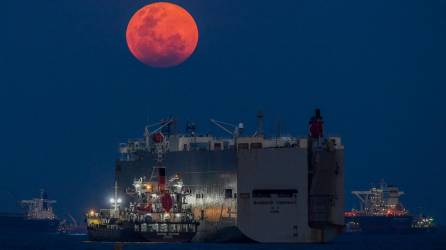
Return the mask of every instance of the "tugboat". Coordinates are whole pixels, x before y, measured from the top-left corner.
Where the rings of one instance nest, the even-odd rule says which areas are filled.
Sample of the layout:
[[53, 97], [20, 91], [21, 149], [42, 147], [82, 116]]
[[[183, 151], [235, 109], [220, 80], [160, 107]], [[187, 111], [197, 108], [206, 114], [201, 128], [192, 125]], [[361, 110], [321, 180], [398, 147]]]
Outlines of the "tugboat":
[[49, 200], [46, 192], [42, 188], [40, 198], [35, 198], [31, 200], [22, 200], [20, 203], [24, 206], [28, 207], [28, 210], [26, 214], [20, 213], [0, 213], [0, 232], [4, 233], [15, 232], [45, 233], [58, 232], [60, 221], [54, 213], [51, 205], [57, 202], [53, 200]]
[[402, 204], [399, 200], [400, 196], [404, 194], [397, 186], [387, 185], [383, 180], [379, 188], [372, 188], [367, 191], [353, 191], [352, 194], [356, 196], [360, 202], [360, 210], [353, 210], [345, 212], [346, 228], [347, 232], [383, 233], [404, 233], [424, 231], [430, 230], [434, 228], [433, 218], [424, 216], [418, 217], [415, 218]]
[[113, 209], [103, 209], [98, 213], [92, 210], [87, 215], [87, 227], [89, 239], [95, 241], [132, 242], [138, 241], [147, 242], [190, 242], [197, 232], [197, 228], [199, 224], [194, 218], [191, 208], [186, 202], [186, 196], [190, 195], [190, 192], [183, 184], [180, 174], [178, 173], [166, 183], [166, 168], [163, 163], [163, 156], [167, 147], [162, 132], [155, 132], [152, 137], [155, 149], [154, 151], [157, 157], [156, 163], [152, 170], [151, 178], [141, 177], [133, 181], [132, 187], [127, 187], [126, 192], [133, 199], [125, 209], [120, 208], [122, 201], [118, 196], [118, 189], [117, 182], [115, 182], [115, 195], [110, 200]]
[[420, 214], [420, 215], [416, 217], [412, 225], [412, 230], [415, 232], [431, 232], [436, 231], [437, 227], [437, 226], [433, 217], [422, 214]]

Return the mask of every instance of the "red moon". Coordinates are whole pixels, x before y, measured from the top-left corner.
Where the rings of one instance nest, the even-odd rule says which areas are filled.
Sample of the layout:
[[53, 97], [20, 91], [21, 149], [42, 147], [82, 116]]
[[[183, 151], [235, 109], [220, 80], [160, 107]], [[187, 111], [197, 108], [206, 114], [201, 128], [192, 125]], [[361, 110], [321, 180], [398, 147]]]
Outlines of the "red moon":
[[194, 19], [186, 10], [179, 6], [171, 3], [163, 2], [158, 2], [147, 5], [139, 10], [134, 14], [129, 22], [126, 33], [126, 38], [128, 46], [131, 52], [138, 60], [147, 65], [154, 67], [166, 68], [180, 64], [190, 57], [196, 48], [198, 41], [198, 29]]

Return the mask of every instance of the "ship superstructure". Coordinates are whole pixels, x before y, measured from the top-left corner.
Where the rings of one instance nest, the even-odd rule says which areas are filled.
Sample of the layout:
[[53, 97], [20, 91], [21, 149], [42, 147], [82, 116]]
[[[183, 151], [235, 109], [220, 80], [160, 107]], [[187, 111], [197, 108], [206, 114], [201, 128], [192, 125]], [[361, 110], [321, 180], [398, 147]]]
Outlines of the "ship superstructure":
[[405, 193], [396, 186], [388, 185], [383, 179], [378, 187], [372, 187], [371, 189], [364, 191], [353, 191], [352, 194], [358, 198], [359, 204], [359, 210], [353, 210], [345, 212], [348, 232], [361, 232], [384, 233], [395, 232], [399, 233], [404, 232], [413, 232], [434, 230], [435, 226], [432, 217], [422, 215], [415, 217], [404, 207], [399, 198]]
[[[118, 192], [126, 206], [135, 202], [135, 197], [127, 194], [127, 188], [132, 186], [135, 178], [144, 177], [149, 178], [152, 174], [152, 168], [157, 162], [156, 148], [153, 143], [152, 136], [154, 132], [162, 132], [166, 140], [166, 150], [163, 161], [168, 170], [167, 179], [171, 179], [176, 173], [181, 173], [182, 185], [190, 194], [184, 200], [190, 207], [194, 219], [200, 223], [194, 241], [231, 241], [250, 240], [260, 242], [324, 242], [332, 240], [341, 230], [344, 224], [344, 198], [343, 187], [344, 175], [343, 152], [344, 148], [339, 137], [325, 137], [322, 132], [322, 118], [317, 111], [314, 119], [310, 120], [309, 136], [298, 137], [290, 136], [266, 137], [263, 131], [263, 114], [258, 114], [258, 130], [252, 135], [245, 135], [243, 123], [232, 124], [211, 119], [210, 122], [225, 131], [230, 137], [222, 138], [207, 134], [203, 135], [197, 133], [194, 123], [187, 123], [185, 133], [175, 133], [174, 127], [177, 122], [173, 119], [167, 119], [145, 128], [144, 138], [130, 140], [126, 143], [120, 145], [120, 158], [116, 161], [115, 174], [119, 188]], [[152, 131], [152, 127], [159, 127]]]
[[52, 204], [54, 204], [57, 202], [54, 200], [49, 200], [48, 197], [47, 193], [42, 188], [40, 198], [35, 198], [31, 200], [23, 200], [22, 199], [21, 204], [27, 207], [28, 207], [27, 217], [28, 219], [37, 220], [56, 220], [57, 218], [53, 211]]
[[379, 187], [373, 187], [369, 190], [365, 191], [353, 191], [352, 194], [358, 198], [360, 210], [354, 210], [345, 212], [348, 232], [367, 232], [378, 233], [401, 232], [409, 232], [411, 229], [413, 217], [403, 206], [399, 199], [404, 193], [395, 186], [389, 185], [382, 180]]
[[403, 216], [409, 214], [408, 210], [405, 209], [403, 205], [400, 201], [400, 197], [405, 193], [400, 191], [398, 187], [390, 185], [382, 181], [379, 188], [374, 187], [369, 190], [365, 191], [353, 191], [352, 194], [356, 196], [360, 202], [360, 209], [355, 213], [359, 215], [376, 216]]

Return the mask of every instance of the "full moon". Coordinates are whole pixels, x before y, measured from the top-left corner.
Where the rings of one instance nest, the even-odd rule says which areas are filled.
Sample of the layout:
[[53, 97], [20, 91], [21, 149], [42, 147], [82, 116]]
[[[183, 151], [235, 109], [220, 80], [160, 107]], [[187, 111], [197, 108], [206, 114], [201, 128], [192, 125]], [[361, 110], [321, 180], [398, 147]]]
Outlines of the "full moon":
[[198, 40], [198, 29], [194, 19], [186, 10], [179, 6], [171, 3], [163, 2], [158, 2], [147, 5], [136, 12], [132, 17], [128, 24], [126, 35], [127, 44], [131, 52], [138, 60], [147, 65], [154, 67], [166, 68], [180, 64], [190, 57], [196, 48]]

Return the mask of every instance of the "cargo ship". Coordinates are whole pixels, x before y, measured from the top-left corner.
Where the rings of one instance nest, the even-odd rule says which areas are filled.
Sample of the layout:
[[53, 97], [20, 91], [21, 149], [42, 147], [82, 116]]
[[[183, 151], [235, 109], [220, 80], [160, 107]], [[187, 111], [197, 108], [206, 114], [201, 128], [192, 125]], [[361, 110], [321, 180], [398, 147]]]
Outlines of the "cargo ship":
[[20, 205], [26, 206], [28, 209], [27, 213], [0, 213], [0, 233], [15, 233], [19, 232], [40, 233], [50, 233], [57, 232], [59, 228], [59, 220], [55, 214], [54, 214], [52, 206], [56, 201], [48, 199], [47, 193], [43, 190], [41, 190], [40, 198], [35, 198], [31, 200], [22, 200]]
[[184, 185], [180, 173], [176, 173], [172, 178], [166, 181], [166, 168], [163, 163], [163, 158], [166, 152], [166, 140], [162, 133], [158, 132], [153, 134], [152, 138], [157, 157], [157, 163], [153, 166], [150, 178], [142, 177], [135, 179], [132, 186], [126, 189], [126, 193], [133, 198], [132, 202], [128, 203], [128, 207], [121, 208], [122, 198], [118, 197], [118, 189], [117, 182], [115, 182], [115, 192], [114, 197], [110, 199], [112, 209], [101, 209], [98, 213], [93, 210], [87, 214], [87, 226], [88, 236], [91, 241], [102, 241], [135, 242], [141, 241], [150, 242], [190, 242], [196, 234], [199, 222], [195, 220], [191, 210], [191, 206], [187, 204], [186, 199], [190, 194], [189, 190]]
[[359, 210], [354, 209], [345, 213], [346, 223], [346, 228], [347, 232], [382, 233], [403, 233], [427, 231], [434, 230], [435, 226], [433, 218], [426, 216], [413, 216], [403, 205], [400, 201], [400, 197], [404, 194], [397, 186], [389, 185], [382, 180], [379, 188], [374, 187], [367, 191], [354, 191], [351, 193], [358, 198], [360, 206]]
[[[178, 132], [176, 119], [170, 118], [144, 128], [144, 137], [130, 140], [120, 145], [119, 156], [115, 163], [116, 200], [120, 199], [119, 210], [126, 216], [133, 213], [131, 207], [140, 202], [138, 197], [128, 191], [134, 189], [135, 179], [149, 180], [159, 158], [158, 143], [153, 137], [163, 136], [163, 165], [166, 169], [167, 179], [173, 178], [178, 172], [181, 176], [183, 197], [186, 211], [180, 212], [191, 220], [196, 227], [191, 242], [236, 242], [240, 241], [304, 243], [325, 242], [333, 240], [344, 229], [344, 166], [343, 157], [344, 147], [339, 137], [324, 136], [323, 121], [320, 110], [316, 110], [308, 125], [309, 135], [300, 136], [284, 136], [266, 137], [263, 129], [264, 117], [260, 111], [257, 115], [257, 129], [255, 133], [247, 135], [242, 121], [235, 124], [209, 119], [211, 123], [229, 136], [219, 137], [206, 134], [198, 134], [195, 123], [187, 122], [185, 132]], [[134, 234], [142, 225], [127, 224], [128, 220], [122, 220], [118, 223], [106, 224], [110, 215], [92, 210], [94, 216], [99, 213], [98, 220], [90, 220], [103, 227], [120, 229], [105, 235], [104, 240], [115, 240], [108, 236], [131, 232], [129, 238], [141, 240], [141, 234]], [[174, 213], [160, 207], [164, 214], [172, 218]], [[150, 217], [153, 213], [138, 211], [138, 215]], [[164, 223], [163, 218], [152, 219], [158, 222]], [[158, 183], [148, 181], [153, 185]]]

